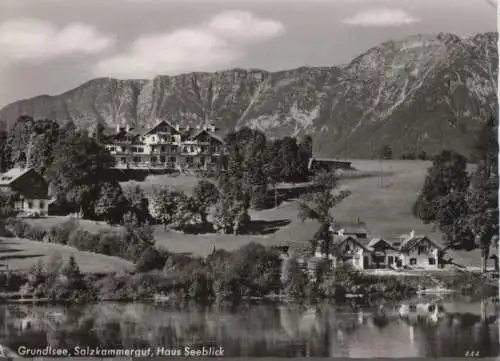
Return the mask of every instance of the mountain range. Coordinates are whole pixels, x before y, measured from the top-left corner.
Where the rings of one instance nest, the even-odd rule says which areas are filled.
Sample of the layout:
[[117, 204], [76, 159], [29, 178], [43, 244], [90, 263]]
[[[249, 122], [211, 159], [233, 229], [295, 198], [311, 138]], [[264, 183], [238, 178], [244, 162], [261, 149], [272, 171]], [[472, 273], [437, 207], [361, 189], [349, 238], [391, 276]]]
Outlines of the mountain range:
[[9, 127], [22, 115], [65, 121], [71, 120], [80, 128], [93, 128], [99, 123], [111, 127], [118, 125], [145, 126], [156, 123], [159, 118], [183, 125], [201, 125], [206, 122], [213, 122], [224, 132], [247, 126], [263, 130], [270, 137], [310, 134], [314, 137], [314, 153], [332, 157], [371, 158], [385, 145], [391, 146], [395, 155], [423, 151], [433, 154], [443, 149], [453, 149], [468, 155], [477, 131], [490, 115], [497, 115], [498, 71], [497, 33], [484, 33], [465, 38], [446, 33], [431, 35], [414, 35], [400, 40], [388, 41], [366, 51], [346, 65], [326, 67], [303, 67], [291, 70], [272, 72], [255, 69], [235, 69], [211, 73], [197, 72], [173, 76], [158, 76], [153, 79], [137, 80], [121, 80], [109, 78], [93, 79], [76, 88], [55, 96], [44, 95], [11, 103], [0, 110], [0, 117]]

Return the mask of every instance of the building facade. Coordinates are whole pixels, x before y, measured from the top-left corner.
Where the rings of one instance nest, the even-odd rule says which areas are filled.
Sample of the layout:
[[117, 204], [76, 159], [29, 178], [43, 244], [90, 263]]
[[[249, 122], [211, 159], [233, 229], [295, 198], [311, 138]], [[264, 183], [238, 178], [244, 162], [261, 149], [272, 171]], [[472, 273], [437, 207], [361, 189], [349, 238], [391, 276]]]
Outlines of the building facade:
[[28, 216], [37, 215], [44, 216], [48, 214], [48, 208], [50, 199], [49, 194], [49, 186], [45, 179], [33, 169], [17, 167], [12, 169], [5, 173], [0, 175], [0, 191], [13, 194], [15, 201], [15, 209], [22, 215]]
[[425, 236], [419, 236], [412, 233], [402, 236], [400, 241], [390, 242], [381, 238], [376, 238], [370, 239], [357, 237], [353, 235], [334, 234], [333, 238], [336, 251], [335, 264], [344, 263], [349, 263], [353, 268], [361, 270], [372, 269], [399, 269], [403, 268], [424, 269], [437, 269], [442, 267], [443, 263], [442, 257], [444, 253], [444, 249], [436, 243]]
[[280, 248], [284, 260], [297, 255], [304, 263], [315, 265], [321, 260], [329, 260], [333, 268], [348, 265], [354, 269], [360, 270], [401, 269], [425, 269], [425, 270], [442, 268], [446, 262], [442, 259], [446, 250], [435, 242], [424, 236], [415, 235], [414, 232], [401, 236], [399, 240], [390, 241], [386, 239], [369, 237], [363, 223], [356, 223], [337, 230], [330, 228], [330, 234], [332, 242], [327, 255], [322, 252], [324, 240], [320, 239], [314, 252], [306, 252], [302, 250], [300, 255], [285, 245]]
[[105, 135], [103, 141], [105, 146], [115, 158], [117, 168], [150, 168], [183, 170], [190, 169], [209, 169], [217, 166], [225, 153], [225, 144], [221, 136], [216, 133], [217, 129], [213, 126], [198, 127], [192, 128], [188, 127], [182, 128], [167, 121], [159, 121], [151, 128], [117, 128], [115, 133]]

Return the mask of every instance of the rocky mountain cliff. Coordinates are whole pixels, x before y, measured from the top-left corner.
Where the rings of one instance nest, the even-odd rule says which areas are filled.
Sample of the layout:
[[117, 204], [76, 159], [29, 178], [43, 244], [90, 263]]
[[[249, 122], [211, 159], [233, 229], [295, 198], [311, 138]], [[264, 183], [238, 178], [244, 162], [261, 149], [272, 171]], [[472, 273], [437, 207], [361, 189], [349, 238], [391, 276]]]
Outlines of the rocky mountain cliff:
[[468, 38], [460, 38], [452, 34], [416, 35], [397, 41], [390, 41], [368, 50], [347, 65], [339, 67], [303, 68], [277, 72], [237, 69], [213, 73], [193, 73], [175, 76], [159, 76], [150, 80], [119, 80], [108, 78], [95, 79], [63, 94], [55, 96], [42, 96], [13, 103], [0, 110], [0, 118], [10, 125], [21, 115], [73, 121], [80, 127], [91, 128], [100, 123], [112, 126], [117, 124], [144, 125], [162, 119], [194, 125], [213, 119], [217, 126], [226, 131], [245, 126], [262, 129], [270, 136], [312, 134], [315, 141], [315, 152], [326, 156], [371, 157], [384, 145], [390, 145], [396, 155], [424, 150], [428, 153], [434, 153], [444, 148], [450, 148], [467, 153], [474, 133], [491, 113], [497, 114], [497, 78], [498, 74], [497, 33], [487, 33]]

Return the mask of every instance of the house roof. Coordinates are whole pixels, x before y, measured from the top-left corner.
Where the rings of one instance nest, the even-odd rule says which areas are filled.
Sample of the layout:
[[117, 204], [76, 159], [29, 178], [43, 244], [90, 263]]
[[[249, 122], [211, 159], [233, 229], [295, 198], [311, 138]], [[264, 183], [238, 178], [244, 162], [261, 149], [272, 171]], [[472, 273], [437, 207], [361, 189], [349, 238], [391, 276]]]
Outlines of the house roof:
[[438, 244], [427, 237], [423, 235], [415, 235], [411, 236], [411, 235], [406, 238], [405, 238], [402, 243], [400, 247], [400, 251], [407, 251], [417, 246], [421, 241], [426, 240], [428, 241], [438, 249], [442, 249], [442, 247]]
[[150, 129], [146, 129], [148, 130], [142, 135], [148, 134], [155, 130], [158, 127], [163, 124], [165, 124], [172, 128], [177, 132], [181, 132], [180, 131], [176, 129], [177, 128], [168, 121], [166, 120], [161, 120]]
[[138, 126], [140, 127], [135, 127], [130, 129], [128, 133], [128, 134], [135, 135], [140, 135], [140, 136], [144, 135], [149, 132], [150, 129], [146, 128], [148, 127], [144, 127]]
[[334, 225], [333, 230], [334, 232], [338, 232], [342, 230], [344, 234], [366, 234], [368, 233], [367, 229], [366, 224], [365, 222], [338, 222], [338, 223]]
[[353, 241], [364, 249], [368, 251], [370, 250], [368, 246], [368, 240], [364, 238], [360, 238], [353, 235], [333, 235], [333, 243], [334, 247], [338, 247], [342, 244], [349, 239], [353, 240]]
[[221, 136], [220, 136], [214, 132], [212, 132], [206, 129], [199, 129], [189, 135], [190, 140], [191, 139], [194, 139], [200, 135], [200, 134], [205, 133], [209, 135], [211, 137], [221, 142], [222, 143], [224, 143], [224, 141]]
[[18, 168], [13, 168], [7, 172], [0, 175], [0, 186], [7, 186], [13, 183], [13, 182], [32, 170], [32, 168], [22, 168], [16, 167]]
[[381, 238], [372, 238], [368, 243], [367, 248], [370, 248], [368, 249], [373, 250], [376, 245], [381, 242], [385, 243], [387, 245], [391, 248], [395, 250], [397, 249], [392, 243], [385, 239]]

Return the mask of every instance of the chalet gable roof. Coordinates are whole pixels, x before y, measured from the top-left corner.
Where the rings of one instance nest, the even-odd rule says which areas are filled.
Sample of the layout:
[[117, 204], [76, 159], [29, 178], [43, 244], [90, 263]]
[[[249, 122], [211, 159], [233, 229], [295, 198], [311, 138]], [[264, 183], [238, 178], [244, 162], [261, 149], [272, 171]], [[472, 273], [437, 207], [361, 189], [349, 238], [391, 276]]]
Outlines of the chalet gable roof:
[[382, 238], [374, 238], [370, 240], [367, 246], [370, 250], [374, 250], [376, 246], [377, 245], [381, 243], [386, 245], [386, 248], [391, 248], [389, 249], [397, 250], [391, 243], [386, 240]]
[[208, 135], [214, 139], [220, 142], [220, 143], [224, 143], [224, 140], [216, 134], [207, 130], [208, 129], [201, 129], [197, 131], [189, 136], [189, 139], [194, 140], [199, 136], [204, 133]]
[[403, 241], [400, 247], [400, 251], [402, 252], [406, 252], [418, 246], [421, 242], [425, 240], [438, 249], [441, 250], [444, 248], [426, 236], [422, 235], [416, 235], [412, 234], [412, 235], [406, 237]]
[[176, 133], [180, 133], [180, 131], [173, 125], [168, 121], [166, 120], [162, 120], [160, 121], [150, 129], [145, 132], [144, 135], [146, 135], [150, 134], [156, 130], [156, 129], [162, 125], [166, 125], [173, 129]]
[[342, 233], [347, 235], [360, 234], [366, 234], [368, 233], [366, 223], [364, 222], [358, 221], [360, 222], [340, 222], [331, 227], [330, 230], [331, 231], [338, 234]]
[[26, 174], [31, 171], [32, 171], [32, 168], [24, 168], [16, 167], [18, 168], [13, 168], [8, 171], [8, 172], [1, 174], [0, 175], [0, 186], [8, 186], [12, 184], [12, 183]]
[[364, 239], [359, 239], [358, 237], [351, 235], [333, 235], [333, 244], [334, 246], [339, 248], [348, 241], [350, 240], [366, 251], [370, 251], [370, 250], [367, 246], [366, 242], [364, 242]]

